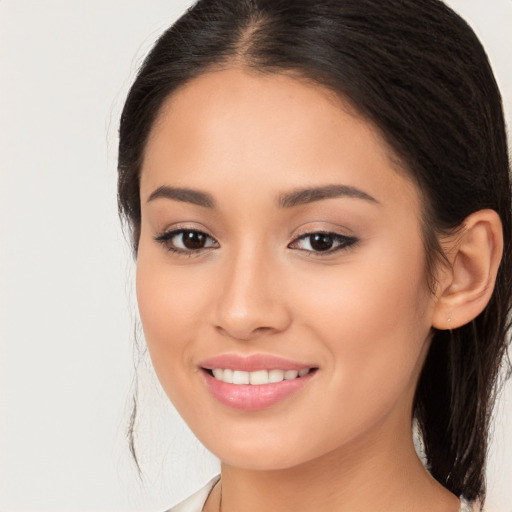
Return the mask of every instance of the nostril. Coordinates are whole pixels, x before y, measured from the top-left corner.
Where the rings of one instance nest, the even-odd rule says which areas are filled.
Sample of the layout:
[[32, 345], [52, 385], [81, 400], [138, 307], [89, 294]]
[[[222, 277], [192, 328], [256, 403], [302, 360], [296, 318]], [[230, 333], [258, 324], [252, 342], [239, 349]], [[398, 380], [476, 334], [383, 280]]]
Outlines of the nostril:
[[226, 327], [220, 325], [216, 325], [215, 328], [221, 335], [227, 336], [240, 341], [249, 341], [259, 336], [271, 334], [279, 330], [274, 328], [264, 326], [252, 328], [251, 326], [243, 325], [236, 325], [234, 324]]

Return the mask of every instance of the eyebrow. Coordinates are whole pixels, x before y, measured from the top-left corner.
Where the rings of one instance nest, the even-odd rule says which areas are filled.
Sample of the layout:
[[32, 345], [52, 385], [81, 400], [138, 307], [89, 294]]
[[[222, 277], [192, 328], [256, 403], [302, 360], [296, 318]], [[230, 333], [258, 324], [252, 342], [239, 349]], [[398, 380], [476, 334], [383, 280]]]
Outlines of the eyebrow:
[[203, 192], [186, 188], [181, 188], [166, 186], [160, 186], [152, 192], [147, 201], [149, 202], [159, 198], [164, 198], [178, 201], [191, 203], [200, 206], [208, 208], [215, 208], [215, 202], [213, 198], [210, 194]]
[[[347, 197], [361, 199], [379, 204], [375, 198], [363, 191], [355, 187], [337, 184], [339, 185], [329, 185], [318, 187], [312, 187], [297, 189], [287, 193], [281, 194], [278, 199], [278, 206], [282, 208], [289, 208], [331, 198]], [[164, 198], [189, 203], [208, 208], [215, 208], [215, 202], [212, 196], [207, 193], [192, 189], [167, 186], [160, 186], [152, 192], [147, 201], [149, 202], [159, 198]]]
[[351, 186], [335, 184], [318, 187], [298, 189], [288, 193], [279, 196], [278, 203], [279, 207], [288, 208], [303, 205], [326, 199], [344, 197], [361, 199], [378, 204], [380, 203], [374, 197], [359, 189]]

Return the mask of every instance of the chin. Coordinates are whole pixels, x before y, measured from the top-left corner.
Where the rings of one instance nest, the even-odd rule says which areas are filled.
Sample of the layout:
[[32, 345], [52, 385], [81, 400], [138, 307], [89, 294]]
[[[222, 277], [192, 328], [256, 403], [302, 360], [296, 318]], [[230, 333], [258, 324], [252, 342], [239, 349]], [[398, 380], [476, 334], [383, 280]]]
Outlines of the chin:
[[289, 443], [290, 440], [281, 439], [279, 440], [275, 439], [270, 442], [264, 440], [260, 440], [256, 443], [254, 437], [238, 441], [233, 440], [233, 437], [227, 436], [228, 441], [204, 443], [207, 448], [224, 464], [246, 470], [263, 471], [273, 471], [284, 470], [299, 466], [316, 458], [321, 455], [315, 454], [302, 453], [296, 449], [301, 444], [293, 443]]

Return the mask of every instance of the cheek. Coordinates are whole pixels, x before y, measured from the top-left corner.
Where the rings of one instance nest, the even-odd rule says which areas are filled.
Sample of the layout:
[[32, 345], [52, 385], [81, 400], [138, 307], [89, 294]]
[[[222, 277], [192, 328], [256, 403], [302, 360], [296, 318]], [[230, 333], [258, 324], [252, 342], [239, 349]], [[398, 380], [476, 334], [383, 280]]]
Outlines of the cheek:
[[197, 338], [197, 333], [200, 327], [199, 322], [202, 296], [201, 289], [196, 286], [194, 282], [184, 282], [183, 273], [178, 270], [171, 271], [165, 261], [167, 254], [161, 255], [146, 251], [141, 247], [138, 254], [136, 285], [138, 306], [145, 338], [155, 370], [165, 390], [172, 388], [167, 381], [172, 381], [176, 379], [192, 366], [191, 357], [189, 353], [190, 342]]
[[191, 374], [198, 371], [194, 365], [191, 350], [199, 336], [200, 327], [198, 322], [201, 296], [192, 282], [185, 286], [179, 272], [166, 271], [167, 266], [159, 264], [153, 260], [146, 259], [140, 254], [137, 264], [137, 299], [144, 335], [153, 367], [164, 391], [183, 417], [194, 416], [193, 412], [201, 409], [200, 396], [189, 392]]
[[[432, 303], [425, 277], [422, 245], [420, 241], [415, 247], [405, 250], [401, 245], [392, 245], [389, 250], [381, 247], [359, 259], [356, 255], [351, 263], [326, 276], [320, 282], [304, 281], [309, 293], [296, 294], [305, 298], [300, 309], [311, 318], [317, 337], [322, 340], [330, 353], [330, 359], [335, 367], [332, 374], [338, 388], [347, 393], [346, 400], [367, 400], [371, 395], [381, 400], [394, 400], [403, 391], [411, 388], [415, 383], [430, 331], [429, 312]], [[393, 247], [402, 247], [402, 252]]]

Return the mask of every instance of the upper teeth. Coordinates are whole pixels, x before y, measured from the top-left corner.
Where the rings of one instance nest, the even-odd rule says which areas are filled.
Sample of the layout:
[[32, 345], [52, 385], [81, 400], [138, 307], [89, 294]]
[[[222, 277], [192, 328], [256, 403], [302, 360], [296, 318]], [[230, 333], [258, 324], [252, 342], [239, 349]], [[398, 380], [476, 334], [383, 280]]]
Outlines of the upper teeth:
[[250, 372], [237, 370], [214, 368], [212, 371], [215, 378], [224, 382], [235, 384], [244, 384], [259, 385], [280, 382], [284, 380], [289, 380], [304, 376], [310, 371], [309, 368], [305, 368], [299, 371], [295, 370], [282, 370], [278, 369], [266, 370], [259, 370]]

